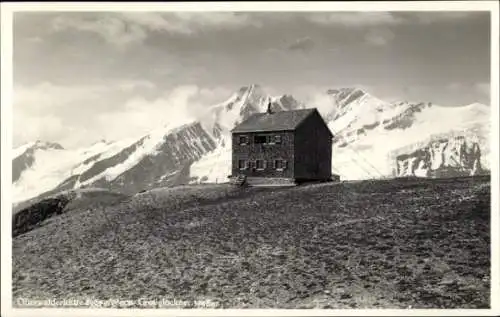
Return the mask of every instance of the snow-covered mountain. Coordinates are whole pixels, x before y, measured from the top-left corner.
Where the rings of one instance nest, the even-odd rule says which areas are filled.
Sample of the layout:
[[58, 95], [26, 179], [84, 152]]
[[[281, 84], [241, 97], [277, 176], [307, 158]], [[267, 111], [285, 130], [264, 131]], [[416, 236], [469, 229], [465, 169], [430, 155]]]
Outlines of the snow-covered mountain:
[[189, 182], [189, 165], [217, 147], [213, 137], [204, 130], [198, 121], [183, 125], [174, 127], [165, 126], [157, 129], [139, 139], [128, 139], [115, 142], [99, 142], [88, 148], [77, 150], [62, 150], [56, 153], [52, 150], [48, 151], [38, 151], [32, 166], [22, 172], [18, 180], [13, 183], [14, 203], [26, 200], [42, 194], [47, 195], [69, 189], [87, 187], [96, 187], [112, 189], [125, 193], [133, 193], [158, 186], [165, 186]]
[[40, 153], [50, 151], [48, 152], [63, 150], [63, 147], [57, 143], [43, 142], [39, 140], [38, 141], [25, 144], [17, 148], [13, 151], [12, 180], [14, 182], [16, 182], [24, 171], [31, 168], [35, 161], [35, 156]]
[[[451, 138], [462, 135], [470, 143], [477, 142], [481, 150], [480, 161], [482, 167], [489, 169], [489, 151], [490, 111], [488, 105], [476, 104], [458, 107], [444, 107], [430, 103], [401, 101], [397, 102], [385, 102], [358, 88], [329, 89], [326, 93], [331, 101], [331, 107], [321, 107], [322, 116], [335, 136], [333, 145], [332, 172], [341, 176], [342, 179], [361, 179], [397, 176], [393, 156], [427, 146], [428, 139], [435, 134], [443, 138], [447, 135]], [[207, 154], [191, 166], [191, 174], [194, 179], [210, 182], [222, 181], [230, 174], [231, 158], [231, 148], [228, 134], [227, 141], [220, 143], [216, 150]], [[236, 118], [225, 125], [231, 127], [243, 116], [238, 116], [239, 109], [245, 105], [244, 98], [240, 98], [241, 94], [236, 94], [218, 108], [231, 107], [233, 100], [241, 101], [231, 118]], [[306, 106], [296, 101], [290, 96], [280, 97], [291, 102], [284, 102], [285, 106], [278, 108], [284, 110], [302, 108]], [[267, 105], [261, 102], [258, 107], [251, 106], [252, 110], [264, 111]], [[445, 161], [440, 165], [443, 169], [452, 163]], [[438, 166], [435, 161], [431, 166]], [[316, 106], [312, 104], [306, 107]]]
[[[226, 182], [231, 168], [231, 144], [230, 131], [235, 125], [254, 113], [265, 111], [270, 100], [275, 111], [283, 111], [317, 106], [299, 102], [290, 95], [270, 96], [260, 85], [250, 85], [240, 89], [223, 102], [208, 107], [209, 116], [202, 122], [191, 122], [183, 125], [161, 127], [142, 137], [110, 142], [100, 141], [87, 148], [76, 150], [64, 150], [61, 146], [41, 142], [29, 144], [14, 150], [13, 165], [17, 177], [13, 178], [14, 202], [73, 188], [86, 187], [99, 187], [131, 193], [158, 186], [166, 186], [191, 182]], [[429, 103], [415, 102], [385, 102], [358, 88], [338, 88], [325, 92], [331, 101], [330, 107], [321, 106], [320, 111], [334, 134], [332, 172], [344, 179], [361, 179], [416, 174], [427, 168], [426, 176], [452, 165], [459, 169], [476, 168], [489, 169], [489, 147], [490, 109], [487, 105], [475, 104], [458, 107], [443, 107]], [[449, 143], [440, 153], [434, 150], [436, 142]], [[462, 153], [457, 163], [450, 163], [457, 151]], [[457, 138], [466, 143], [465, 147], [456, 142]], [[479, 162], [470, 164], [472, 157]], [[421, 157], [422, 151], [429, 153]], [[444, 154], [448, 159], [440, 160]], [[473, 155], [464, 159], [465, 154]]]
[[335, 117], [328, 122], [330, 128], [335, 134], [333, 153], [333, 172], [346, 179], [360, 179], [395, 176], [393, 156], [397, 154], [408, 154], [420, 148], [427, 146], [430, 138], [436, 136], [450, 140], [455, 137], [462, 136], [469, 143], [477, 142], [481, 150], [480, 162], [484, 168], [489, 169], [490, 136], [490, 107], [479, 103], [456, 107], [445, 107], [429, 103], [404, 101], [391, 103], [382, 101], [358, 89], [340, 89], [329, 91], [337, 105]]
[[218, 145], [215, 150], [205, 155], [199, 160], [191, 165], [190, 172], [192, 182], [222, 182], [227, 181], [227, 176], [230, 175], [231, 167], [231, 138], [230, 131], [234, 126], [247, 118], [253, 113], [266, 111], [269, 101], [271, 101], [271, 108], [275, 111], [284, 111], [305, 108], [306, 105], [298, 101], [292, 95], [272, 96], [266, 93], [260, 85], [251, 85], [241, 88], [225, 101], [212, 107], [212, 112], [213, 116], [211, 121], [212, 125], [208, 128], [212, 133]]

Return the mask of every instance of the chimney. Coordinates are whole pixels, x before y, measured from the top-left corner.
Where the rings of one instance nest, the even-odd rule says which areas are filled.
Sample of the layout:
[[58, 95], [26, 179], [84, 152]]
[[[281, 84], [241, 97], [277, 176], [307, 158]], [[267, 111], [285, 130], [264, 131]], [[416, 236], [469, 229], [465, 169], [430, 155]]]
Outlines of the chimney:
[[265, 111], [269, 114], [273, 113], [272, 112], [271, 105], [271, 99], [269, 98], [268, 106], [267, 107], [267, 111]]

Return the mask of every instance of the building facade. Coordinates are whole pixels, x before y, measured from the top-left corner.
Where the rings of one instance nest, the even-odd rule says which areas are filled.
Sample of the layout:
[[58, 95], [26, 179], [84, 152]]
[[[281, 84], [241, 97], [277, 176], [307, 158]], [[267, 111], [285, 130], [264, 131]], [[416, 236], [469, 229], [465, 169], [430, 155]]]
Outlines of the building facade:
[[268, 109], [266, 113], [257, 113], [251, 116], [232, 130], [232, 176], [244, 175], [248, 178], [272, 178], [287, 179], [295, 182], [312, 181], [325, 181], [331, 179], [332, 141], [333, 135], [317, 110], [314, 108], [297, 110], [272, 112]]

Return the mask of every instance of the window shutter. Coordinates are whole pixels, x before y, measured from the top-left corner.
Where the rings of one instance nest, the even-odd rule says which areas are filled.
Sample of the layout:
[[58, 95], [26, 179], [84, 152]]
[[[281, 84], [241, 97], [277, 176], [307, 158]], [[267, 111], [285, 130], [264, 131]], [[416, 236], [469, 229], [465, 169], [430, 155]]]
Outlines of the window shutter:
[[248, 169], [249, 167], [249, 163], [251, 163], [247, 160], [246, 162], [245, 160], [245, 169]]
[[263, 163], [263, 169], [266, 169], [267, 167], [267, 160], [264, 160]]
[[286, 169], [288, 164], [287, 165], [287, 161], [285, 160], [283, 160], [283, 169]]

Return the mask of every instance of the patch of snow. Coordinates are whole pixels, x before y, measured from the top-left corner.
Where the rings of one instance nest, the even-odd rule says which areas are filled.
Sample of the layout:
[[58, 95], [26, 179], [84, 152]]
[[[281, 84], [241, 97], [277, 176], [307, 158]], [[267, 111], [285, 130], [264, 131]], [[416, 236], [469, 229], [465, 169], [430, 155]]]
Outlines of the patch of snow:
[[78, 165], [82, 160], [86, 158], [81, 151], [73, 150], [61, 150], [50, 149], [46, 150], [34, 150], [35, 159], [33, 165], [22, 173], [20, 178], [12, 185], [13, 197], [13, 202], [18, 202], [32, 198], [42, 193], [53, 189], [66, 179], [72, 175], [72, 169]]
[[36, 143], [37, 142], [30, 142], [25, 144], [24, 144], [12, 150], [11, 155], [12, 153], [12, 159], [14, 159], [19, 156], [25, 153], [29, 148], [33, 147]]
[[197, 177], [199, 182], [204, 176], [207, 183], [223, 183], [228, 181], [228, 177], [231, 173], [232, 160], [232, 156], [231, 147], [230, 146], [226, 147], [220, 147], [213, 151], [206, 154], [199, 160], [191, 165], [190, 170], [190, 177]]
[[[461, 107], [443, 107], [434, 105], [416, 113], [414, 124], [410, 128], [393, 130], [379, 129], [370, 130], [366, 135], [361, 135], [342, 149], [334, 145], [332, 157], [333, 172], [339, 174], [344, 178], [353, 180], [378, 177], [382, 175], [387, 176], [392, 173], [392, 163], [387, 156], [392, 152], [403, 148], [407, 150], [411, 148], [416, 149], [423, 145], [431, 135], [450, 135], [468, 133], [472, 130], [477, 131], [479, 135], [489, 135], [489, 116], [487, 107], [474, 105]], [[485, 166], [489, 166], [487, 158], [489, 151], [489, 142], [482, 142], [481, 150], [485, 157], [481, 163]], [[328, 123], [331, 129], [338, 121]]]
[[104, 177], [107, 181], [111, 181], [115, 179], [124, 172], [137, 164], [146, 156], [151, 155], [153, 156], [158, 154], [158, 149], [164, 142], [166, 136], [170, 133], [174, 133], [187, 124], [180, 124], [176, 126], [167, 126], [156, 129], [146, 136], [144, 138], [142, 143], [134, 152], [129, 155], [125, 161], [109, 168], [82, 183], [82, 185], [90, 184]]
[[87, 170], [92, 167], [95, 162], [109, 158], [117, 154], [124, 149], [138, 141], [138, 139], [129, 138], [122, 140], [118, 141], [104, 145], [105, 144], [99, 144], [99, 146], [95, 146], [95, 145], [88, 149], [85, 149], [86, 156], [89, 158], [98, 155], [95, 160], [90, 161], [86, 164], [82, 163], [73, 169], [71, 175], [78, 175], [83, 173]]

